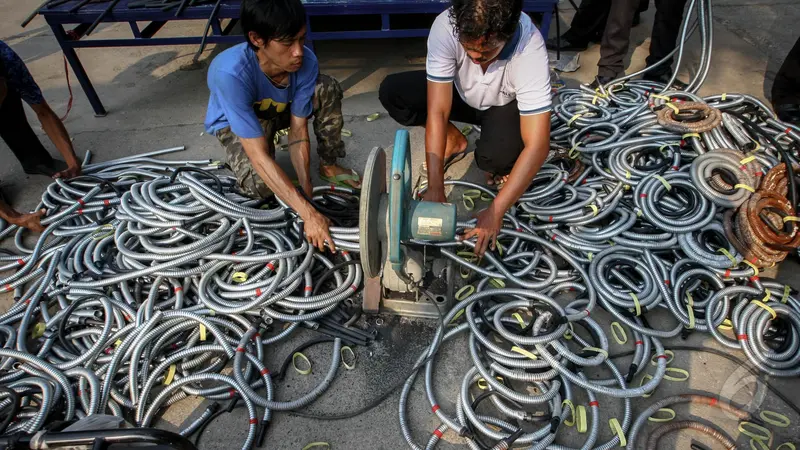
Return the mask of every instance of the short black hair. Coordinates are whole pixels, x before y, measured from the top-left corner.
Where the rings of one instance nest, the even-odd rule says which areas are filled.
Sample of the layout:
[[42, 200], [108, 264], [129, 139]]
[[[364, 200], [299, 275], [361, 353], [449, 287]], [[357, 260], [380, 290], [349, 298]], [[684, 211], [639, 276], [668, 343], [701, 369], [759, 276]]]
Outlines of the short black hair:
[[509, 41], [516, 31], [522, 10], [522, 0], [452, 0], [452, 7], [450, 11], [450, 19], [457, 37], [460, 41], [469, 40], [476, 40], [483, 37], [487, 39], [494, 38], [504, 41]]
[[301, 0], [242, 0], [240, 17], [242, 29], [250, 47], [256, 50], [249, 37], [249, 32], [253, 31], [266, 42], [291, 38], [297, 35], [306, 24], [306, 16], [304, 7]]

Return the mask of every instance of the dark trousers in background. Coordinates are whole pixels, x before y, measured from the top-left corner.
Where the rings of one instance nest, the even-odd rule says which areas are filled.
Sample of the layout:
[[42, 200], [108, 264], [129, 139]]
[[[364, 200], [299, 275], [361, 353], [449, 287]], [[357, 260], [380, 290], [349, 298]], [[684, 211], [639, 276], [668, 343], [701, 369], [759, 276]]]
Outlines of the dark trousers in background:
[[41, 143], [28, 122], [19, 94], [15, 90], [8, 88], [6, 97], [0, 107], [0, 135], [24, 168], [31, 169], [40, 164], [50, 166], [54, 163], [52, 157]]
[[634, 15], [639, 7], [640, 0], [612, 0], [601, 43], [600, 56], [598, 63], [598, 76], [614, 78], [624, 73], [624, 59], [628, 51], [630, 40], [630, 36]]
[[[670, 52], [676, 48], [680, 32], [680, 27], [683, 20], [683, 14], [686, 3], [686, 0], [655, 0], [656, 9], [656, 13], [654, 21], [649, 55], [646, 59], [646, 65], [650, 66], [667, 56]], [[672, 57], [670, 60], [648, 73], [652, 76], [657, 76], [672, 73]]]
[[774, 82], [771, 95], [773, 105], [777, 109], [778, 105], [800, 105], [800, 39], [798, 39], [784, 61], [777, 73]]
[[[524, 147], [520, 127], [520, 116], [516, 100], [504, 106], [494, 107], [481, 111], [466, 104], [453, 86], [453, 98], [449, 120], [482, 126], [481, 136], [476, 143], [475, 160], [478, 168], [495, 175], [508, 175]], [[427, 79], [425, 71], [410, 71], [387, 76], [381, 84], [379, 91], [379, 99], [392, 118], [403, 126], [425, 126], [427, 118]]]
[[[570, 28], [562, 36], [572, 43], [579, 44], [587, 44], [591, 41], [602, 37], [611, 8], [612, 0], [583, 0], [578, 9], [570, 24]], [[638, 5], [637, 12], [643, 12], [647, 10], [649, 5], [649, 0], [639, 0]]]

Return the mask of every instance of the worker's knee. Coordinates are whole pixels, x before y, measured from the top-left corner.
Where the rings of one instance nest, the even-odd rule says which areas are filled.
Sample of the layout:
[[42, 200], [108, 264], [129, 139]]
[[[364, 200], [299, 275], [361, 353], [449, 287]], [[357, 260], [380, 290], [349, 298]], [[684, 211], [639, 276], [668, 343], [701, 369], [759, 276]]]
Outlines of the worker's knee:
[[319, 99], [320, 103], [324, 103], [341, 102], [343, 95], [343, 91], [338, 81], [333, 77], [326, 74], [320, 73], [317, 78], [315, 89], [315, 97]]
[[[420, 110], [420, 105], [416, 105], [408, 91], [408, 83], [406, 79], [409, 75], [405, 73], [399, 73], [386, 76], [379, 88], [379, 100], [390, 116], [401, 125], [406, 126], [414, 126], [421, 125], [419, 118], [420, 116], [424, 117], [425, 109]], [[418, 96], [418, 92], [413, 94]], [[421, 88], [425, 89], [424, 84]]]

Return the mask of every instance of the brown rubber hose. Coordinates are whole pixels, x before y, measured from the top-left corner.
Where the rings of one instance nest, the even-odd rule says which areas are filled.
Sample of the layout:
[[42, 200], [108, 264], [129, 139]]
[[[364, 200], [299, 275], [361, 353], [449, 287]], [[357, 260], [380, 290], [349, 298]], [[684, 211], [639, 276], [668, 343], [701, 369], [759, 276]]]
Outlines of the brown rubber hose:
[[743, 204], [735, 214], [730, 210], [725, 213], [723, 223], [727, 238], [746, 259], [755, 265], [761, 267], [771, 267], [785, 259], [788, 254], [788, 250], [800, 246], [800, 234], [798, 230], [797, 222], [783, 222], [783, 216], [793, 216], [795, 212], [786, 198], [772, 191], [760, 190], [751, 196], [749, 200]]
[[669, 433], [689, 429], [699, 431], [713, 438], [722, 444], [728, 450], [736, 450], [736, 442], [724, 432], [716, 427], [695, 421], [688, 420], [669, 423], [660, 426], [652, 431], [647, 441], [646, 450], [659, 450], [658, 441], [665, 435]]
[[[763, 180], [761, 188], [778, 194], [784, 197], [788, 197], [788, 178], [786, 174], [786, 164], [780, 163], [768, 171]], [[793, 163], [793, 167], [795, 174], [800, 173], [800, 165]]]
[[708, 131], [718, 126], [722, 120], [722, 115], [719, 110], [701, 102], [687, 102], [678, 104], [670, 103], [678, 109], [678, 113], [690, 113], [694, 112], [702, 114], [702, 119], [695, 121], [681, 121], [675, 118], [676, 111], [672, 108], [666, 106], [657, 112], [658, 123], [666, 129], [679, 133], [700, 133]]

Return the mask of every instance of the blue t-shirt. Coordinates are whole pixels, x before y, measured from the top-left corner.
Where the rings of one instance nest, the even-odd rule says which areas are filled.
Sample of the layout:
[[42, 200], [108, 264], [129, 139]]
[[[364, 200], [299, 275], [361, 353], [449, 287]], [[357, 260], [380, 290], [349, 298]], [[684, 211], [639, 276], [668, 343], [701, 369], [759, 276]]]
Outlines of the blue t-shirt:
[[292, 115], [297, 117], [306, 118], [312, 114], [312, 103], [318, 72], [317, 58], [310, 49], [305, 47], [302, 66], [298, 71], [290, 74], [288, 88], [277, 88], [261, 70], [255, 53], [245, 42], [228, 49], [219, 54], [210, 65], [207, 78], [210, 96], [205, 123], [206, 131], [213, 134], [229, 125], [235, 135], [241, 138], [257, 138], [265, 135], [258, 119], [267, 120], [272, 119], [289, 107]]
[[44, 99], [41, 90], [34, 80], [21, 58], [6, 44], [0, 40], [0, 77], [5, 78], [7, 87], [14, 90], [25, 102], [31, 105], [44, 103]]

